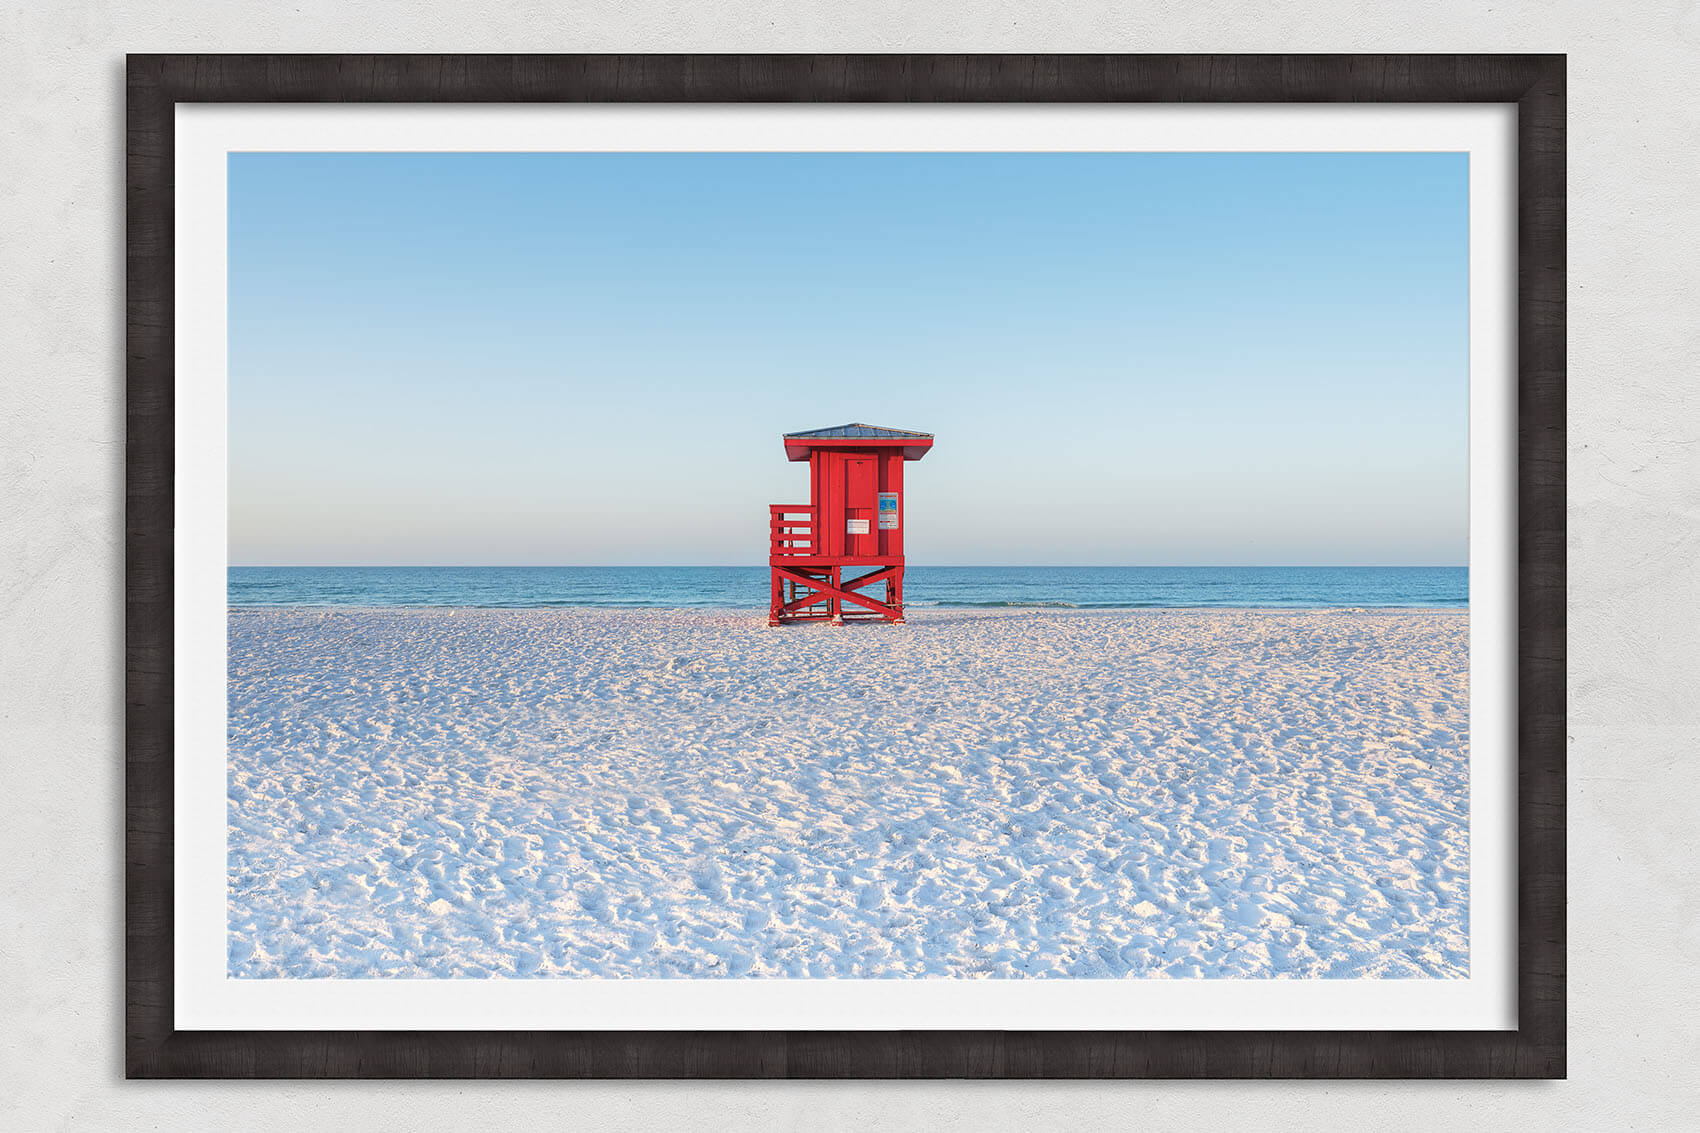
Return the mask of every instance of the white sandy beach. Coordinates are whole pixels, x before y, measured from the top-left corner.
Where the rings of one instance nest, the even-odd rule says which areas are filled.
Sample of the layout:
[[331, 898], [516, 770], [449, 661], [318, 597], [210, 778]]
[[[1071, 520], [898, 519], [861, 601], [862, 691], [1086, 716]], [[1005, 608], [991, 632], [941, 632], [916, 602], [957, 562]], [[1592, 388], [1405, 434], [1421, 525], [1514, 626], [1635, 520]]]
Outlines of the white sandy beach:
[[1462, 611], [916, 611], [907, 625], [765, 627], [762, 611], [280, 609], [230, 611], [229, 970], [239, 977], [1460, 977], [1468, 974], [1468, 621]]

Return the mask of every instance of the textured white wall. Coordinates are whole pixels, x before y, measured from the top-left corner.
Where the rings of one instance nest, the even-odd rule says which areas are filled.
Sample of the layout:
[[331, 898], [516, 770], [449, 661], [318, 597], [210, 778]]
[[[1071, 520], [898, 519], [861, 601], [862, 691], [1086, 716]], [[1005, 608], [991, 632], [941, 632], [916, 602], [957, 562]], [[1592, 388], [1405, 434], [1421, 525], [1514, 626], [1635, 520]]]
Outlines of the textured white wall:
[[[717, 1127], [1010, 1129], [1117, 1124], [1130, 1127], [1663, 1128], [1691, 1124], [1700, 1108], [1700, 875], [1693, 849], [1700, 728], [1700, 301], [1700, 4], [1655, 0], [1630, 6], [1509, 0], [1495, 5], [1196, 0], [1129, 5], [1107, 0], [904, 3], [845, 0], [558, 5], [467, 0], [269, 5], [59, 0], [0, 12], [0, 693], [0, 1127], [254, 1128]], [[1185, 1083], [1068, 1084], [126, 1083], [121, 1080], [123, 54], [127, 51], [1566, 51], [1570, 53], [1571, 1082], [1565, 1084]]]

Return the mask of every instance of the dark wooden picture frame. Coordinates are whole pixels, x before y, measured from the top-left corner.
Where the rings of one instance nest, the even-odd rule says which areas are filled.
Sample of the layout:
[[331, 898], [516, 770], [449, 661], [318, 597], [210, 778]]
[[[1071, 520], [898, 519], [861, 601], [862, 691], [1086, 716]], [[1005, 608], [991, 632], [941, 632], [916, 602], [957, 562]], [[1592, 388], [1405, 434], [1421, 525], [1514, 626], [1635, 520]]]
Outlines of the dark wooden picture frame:
[[[1151, 1077], [1553, 1078], [1565, 1076], [1565, 532], [1565, 57], [1550, 55], [925, 56], [132, 55], [127, 70], [126, 909], [126, 1068], [129, 1078], [460, 1077], [664, 1078]], [[1517, 106], [1518, 593], [1517, 600], [1517, 1027], [1516, 1031], [840, 1032], [180, 1031], [173, 1024], [173, 857], [174, 108], [192, 102], [891, 102], [1508, 103]]]

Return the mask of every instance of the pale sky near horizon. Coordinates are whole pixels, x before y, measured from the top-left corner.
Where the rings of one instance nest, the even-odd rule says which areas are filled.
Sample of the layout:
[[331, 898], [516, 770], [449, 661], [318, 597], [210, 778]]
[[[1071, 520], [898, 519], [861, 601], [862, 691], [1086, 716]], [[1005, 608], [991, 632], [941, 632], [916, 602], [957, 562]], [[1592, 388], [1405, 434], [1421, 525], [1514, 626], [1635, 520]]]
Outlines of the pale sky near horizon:
[[233, 154], [229, 166], [230, 563], [235, 564], [754, 564], [766, 561], [767, 504], [807, 500], [807, 467], [784, 460], [781, 433], [857, 421], [935, 432], [935, 450], [906, 471], [906, 544], [911, 564], [1450, 565], [1467, 562], [1467, 157], [1459, 154]]

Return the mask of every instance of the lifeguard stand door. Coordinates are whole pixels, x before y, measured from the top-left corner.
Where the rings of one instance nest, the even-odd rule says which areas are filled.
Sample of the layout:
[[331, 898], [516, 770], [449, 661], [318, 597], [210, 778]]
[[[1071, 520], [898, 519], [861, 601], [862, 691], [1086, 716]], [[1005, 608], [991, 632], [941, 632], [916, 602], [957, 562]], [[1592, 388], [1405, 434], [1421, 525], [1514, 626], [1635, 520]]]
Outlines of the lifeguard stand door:
[[845, 554], [852, 556], [872, 556], [878, 554], [879, 533], [876, 516], [877, 494], [877, 465], [873, 457], [850, 457], [846, 459]]

